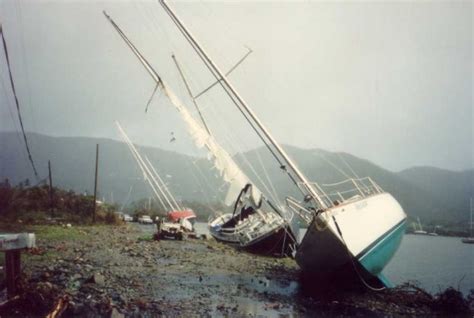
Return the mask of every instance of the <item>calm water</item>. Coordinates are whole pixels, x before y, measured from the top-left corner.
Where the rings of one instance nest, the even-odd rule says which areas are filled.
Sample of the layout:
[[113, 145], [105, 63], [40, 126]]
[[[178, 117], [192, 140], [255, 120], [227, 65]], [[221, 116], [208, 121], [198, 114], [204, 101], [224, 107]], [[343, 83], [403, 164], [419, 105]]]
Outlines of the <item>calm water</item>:
[[433, 293], [435, 293], [450, 286], [460, 289], [464, 294], [468, 294], [470, 289], [474, 289], [474, 244], [465, 244], [461, 242], [461, 238], [451, 237], [438, 237], [419, 235], [412, 235], [408, 234], [404, 236], [401, 246], [398, 251], [383, 273], [396, 284], [400, 284], [408, 280], [417, 280], [421, 286]]
[[[417, 281], [420, 286], [433, 293], [451, 286], [458, 288], [465, 294], [469, 293], [470, 289], [474, 289], [474, 244], [463, 244], [460, 238], [438, 236], [438, 237], [418, 235], [405, 235], [398, 251], [394, 257], [385, 269], [384, 274], [396, 285], [401, 284], [407, 281]], [[197, 222], [195, 226], [198, 233], [208, 233], [207, 224], [202, 222]], [[304, 234], [305, 230], [301, 230], [300, 237]]]

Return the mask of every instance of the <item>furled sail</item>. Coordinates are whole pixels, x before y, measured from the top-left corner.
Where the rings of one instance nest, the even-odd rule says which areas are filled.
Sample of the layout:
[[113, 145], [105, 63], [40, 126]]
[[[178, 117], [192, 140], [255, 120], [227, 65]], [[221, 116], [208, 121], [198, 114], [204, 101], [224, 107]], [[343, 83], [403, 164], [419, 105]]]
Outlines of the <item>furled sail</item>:
[[248, 184], [252, 184], [251, 191], [249, 195], [250, 203], [255, 207], [259, 207], [262, 199], [262, 193], [254, 186], [250, 180], [241, 170], [232, 158], [217, 142], [191, 115], [187, 109], [175, 94], [167, 86], [147, 60], [141, 54], [112, 19], [104, 12], [104, 14], [114, 27], [122, 38], [138, 58], [159, 87], [161, 87], [171, 102], [177, 109], [186, 125], [187, 130], [196, 146], [201, 149], [205, 147], [209, 153], [208, 159], [212, 161], [215, 167], [219, 172], [225, 182], [229, 183], [229, 188], [224, 203], [229, 206], [234, 204], [237, 198], [242, 191]]
[[[171, 102], [177, 109], [186, 125], [188, 132], [196, 146], [201, 149], [206, 148], [209, 153], [208, 159], [212, 161], [215, 167], [219, 172], [224, 181], [230, 184], [224, 203], [229, 206], [233, 204], [241, 191], [247, 184], [251, 184], [249, 178], [245, 175], [232, 158], [217, 142], [191, 115], [187, 109], [183, 106], [178, 97], [162, 82], [162, 88]], [[253, 185], [252, 192], [250, 196], [251, 202], [254, 206], [259, 206], [262, 196], [261, 192]]]

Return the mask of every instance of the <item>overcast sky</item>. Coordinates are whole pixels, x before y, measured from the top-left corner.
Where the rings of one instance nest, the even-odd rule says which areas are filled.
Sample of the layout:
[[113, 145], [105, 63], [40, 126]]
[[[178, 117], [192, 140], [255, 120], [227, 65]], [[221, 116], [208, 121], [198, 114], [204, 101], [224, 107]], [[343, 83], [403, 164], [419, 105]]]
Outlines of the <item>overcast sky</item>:
[[[471, 1], [335, 2], [328, 1], [282, 2], [272, 1], [194, 2], [172, 1], [171, 5], [222, 69], [227, 70], [251, 48], [254, 52], [228, 77], [280, 142], [306, 148], [316, 148], [348, 152], [395, 171], [417, 165], [427, 165], [456, 170], [473, 168], [473, 6]], [[147, 114], [143, 111], [155, 85], [101, 13], [105, 8], [168, 83], [185, 101], [190, 102], [170, 56], [173, 51], [183, 66], [196, 94], [213, 81], [157, 1], [50, 1], [0, 0], [0, 18], [9, 48], [14, 76], [27, 130], [55, 136], [85, 136], [119, 138], [113, 120], [119, 120], [135, 142], [193, 154], [194, 149], [187, 138], [177, 113], [160, 93], [153, 101]], [[200, 100], [204, 115], [226, 147], [237, 150], [235, 140], [241, 140], [243, 149], [260, 146], [237, 112], [216, 88]], [[0, 130], [19, 130], [3, 51], [0, 55]], [[169, 143], [173, 133], [178, 141]]]

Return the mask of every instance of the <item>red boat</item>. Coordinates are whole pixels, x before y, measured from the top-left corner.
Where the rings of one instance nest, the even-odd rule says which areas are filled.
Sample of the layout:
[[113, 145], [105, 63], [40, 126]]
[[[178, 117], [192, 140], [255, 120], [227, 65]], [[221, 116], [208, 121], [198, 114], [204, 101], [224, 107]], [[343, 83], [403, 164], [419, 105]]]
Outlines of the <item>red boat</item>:
[[183, 210], [177, 210], [168, 212], [168, 214], [167, 216], [169, 221], [174, 223], [179, 221], [181, 219], [186, 220], [190, 220], [188, 221], [193, 222], [196, 217], [195, 213], [190, 209], [187, 209]]

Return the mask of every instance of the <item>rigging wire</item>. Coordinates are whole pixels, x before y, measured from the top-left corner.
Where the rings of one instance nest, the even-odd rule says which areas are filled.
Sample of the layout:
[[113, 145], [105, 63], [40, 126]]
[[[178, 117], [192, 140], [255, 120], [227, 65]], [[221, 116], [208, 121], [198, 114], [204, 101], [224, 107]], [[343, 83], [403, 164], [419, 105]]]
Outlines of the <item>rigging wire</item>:
[[258, 149], [255, 150], [256, 156], [266, 178], [273, 192], [273, 193], [277, 200], [276, 201], [279, 205], [280, 207], [283, 206], [278, 197], [278, 195], [273, 183], [270, 179], [269, 175], [260, 155], [258, 151]]
[[21, 54], [22, 62], [21, 64], [24, 71], [24, 75], [26, 79], [27, 103], [26, 104], [31, 115], [33, 131], [37, 131], [35, 108], [32, 107], [31, 96], [31, 83], [29, 71], [29, 65], [28, 61], [29, 61], [26, 57], [26, 53], [27, 51], [25, 47], [24, 29], [23, 16], [21, 6], [21, 1], [15, 1], [17, 17], [19, 22], [19, 29], [21, 50]]
[[[200, 108], [196, 100], [197, 97], [194, 97], [189, 85], [187, 79], [184, 75], [183, 70], [175, 56], [176, 55], [172, 55], [174, 62], [185, 85], [187, 92], [193, 103], [199, 115], [204, 127], [207, 131], [210, 136], [211, 134], [210, 130], [200, 110]], [[271, 191], [260, 177], [252, 165], [240, 149], [237, 153], [239, 155], [244, 159], [244, 161], [249, 167], [267, 191], [272, 198], [281, 206], [281, 201], [280, 203], [275, 191], [274, 196]], [[230, 72], [234, 70], [251, 52], [250, 50], [243, 58], [239, 60], [239, 62], [232, 67]], [[203, 92], [205, 92], [214, 85], [218, 83], [216, 82]], [[237, 145], [233, 142], [232, 143], [233, 145]]]
[[[356, 178], [357, 179], [361, 179], [352, 168], [346, 160], [342, 157], [341, 153], [338, 153], [339, 157], [346, 165], [349, 169], [354, 175]], [[368, 187], [365, 183], [361, 182], [361, 184], [368, 193], [370, 191]]]
[[2, 39], [5, 55], [6, 60], [8, 67], [10, 81], [14, 97], [17, 110], [18, 117], [20, 124], [21, 128], [26, 149], [28, 154], [28, 158], [31, 164], [35, 176], [38, 181], [39, 177], [36, 169], [35, 164], [33, 160], [29, 146], [28, 140], [25, 132], [22, 118], [19, 104], [12, 75], [11, 69], [8, 52], [6, 42], [3, 31], [2, 25], [0, 23], [0, 34], [2, 37]]
[[130, 188], [124, 201], [120, 209], [121, 213], [122, 212], [125, 206], [128, 202], [133, 188], [135, 184], [135, 181], [130, 187]]
[[[17, 136], [19, 144], [23, 144], [22, 136], [20, 134], [20, 130], [18, 122], [13, 114], [12, 107], [13, 109], [12, 103], [10, 100], [10, 95], [8, 94], [8, 90], [4, 82], [3, 77], [1, 77], [0, 80], [1, 81], [4, 94], [7, 106], [8, 111], [14, 127], [15, 131], [15, 135]], [[28, 161], [27, 153], [24, 147], [17, 148], [22, 150], [19, 150], [25, 161]]]
[[162, 0], [158, 0], [164, 9], [168, 14], [179, 30], [205, 65], [209, 72], [213, 75], [232, 102], [238, 109], [254, 131], [259, 137], [270, 152], [278, 163], [280, 164], [280, 168], [285, 171], [290, 179], [305, 196], [306, 194], [300, 187], [298, 183], [292, 174], [287, 170], [286, 166], [275, 152], [275, 151], [271, 146], [268, 141], [257, 128], [254, 123], [249, 117], [249, 116], [244, 110], [230, 89], [222, 82], [220, 77], [216, 70], [212, 67], [206, 56], [202, 53], [197, 45], [187, 32], [181, 25], [175, 16], [170, 10], [167, 5], [162, 2]]
[[[161, 184], [162, 188], [163, 188], [165, 193], [171, 198], [172, 203], [174, 203], [174, 206], [171, 207], [178, 209], [176, 210], [182, 210], [182, 209], [178, 204], [175, 198], [172, 194], [168, 188], [166, 184], [158, 173], [155, 168], [151, 163], [147, 156], [145, 154], [144, 156], [145, 160], [148, 165], [151, 169], [154, 175]], [[171, 201], [170, 204], [171, 206]]]
[[348, 167], [352, 174], [354, 174], [354, 176], [358, 179], [360, 178], [355, 172], [352, 168], [342, 156], [341, 153], [338, 153], [338, 156], [343, 163]]
[[313, 155], [318, 156], [329, 164], [340, 173], [345, 177], [349, 179], [351, 179], [351, 176], [350, 176], [341, 169], [336, 165], [324, 156], [321, 154], [316, 154], [316, 153]]

